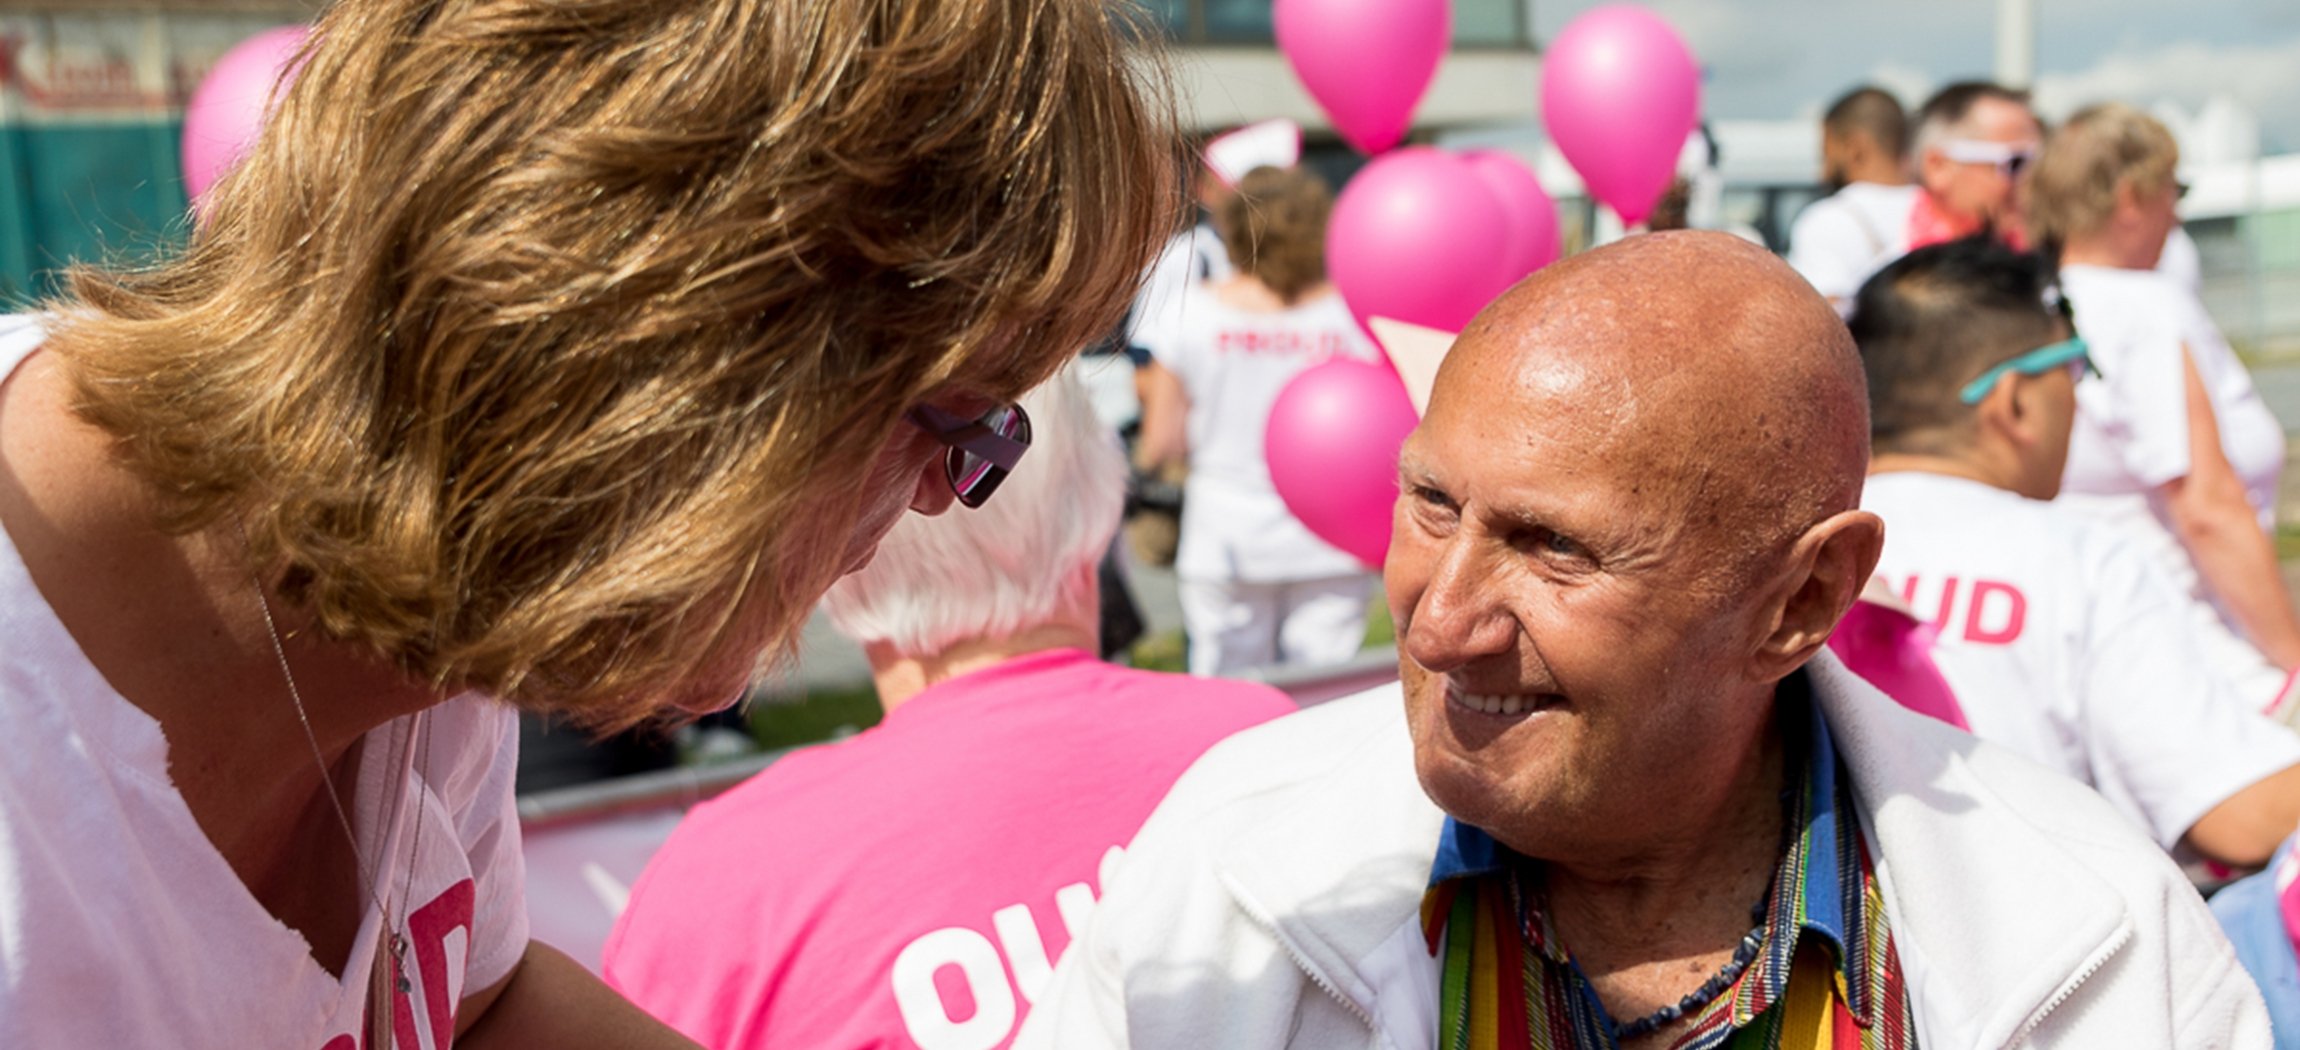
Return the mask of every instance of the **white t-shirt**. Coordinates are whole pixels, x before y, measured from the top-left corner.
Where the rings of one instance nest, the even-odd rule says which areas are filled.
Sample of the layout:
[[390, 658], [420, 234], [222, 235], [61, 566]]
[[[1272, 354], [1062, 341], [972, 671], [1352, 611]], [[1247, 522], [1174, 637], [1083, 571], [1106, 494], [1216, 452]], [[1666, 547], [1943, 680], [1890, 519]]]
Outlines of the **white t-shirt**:
[[1892, 186], [1857, 181], [1805, 207], [1792, 226], [1787, 262], [1846, 315], [1861, 284], [1878, 269], [1907, 252], [1909, 219], [1919, 188], [1913, 185]]
[[1188, 294], [1181, 334], [1160, 361], [1181, 380], [1189, 401], [1186, 429], [1190, 462], [1176, 565], [1177, 574], [1188, 579], [1270, 581], [1323, 578], [1364, 572], [1358, 560], [1317, 538], [1289, 512], [1273, 487], [1264, 453], [1264, 433], [1277, 396], [1301, 372], [1336, 355], [1378, 361], [1378, 351], [1358, 327], [1340, 296], [1331, 293], [1280, 312], [1250, 312], [1225, 305], [1208, 285]]
[[[2076, 265], [2063, 268], [2060, 282], [2075, 311], [2076, 325], [2102, 375], [2082, 381], [2060, 502], [2115, 525], [2143, 547], [2182, 591], [2209, 602], [2213, 597], [2172, 526], [2168, 510], [2156, 496], [2157, 487], [2190, 472], [2189, 437], [2182, 345], [2188, 347], [2214, 409], [2222, 446], [2265, 530], [2274, 531], [2276, 493], [2286, 451], [2283, 428], [2257, 393], [2247, 371], [2194, 296], [2159, 272]], [[2233, 632], [2233, 621], [2223, 614], [2220, 619]]]
[[1128, 342], [1147, 350], [1153, 358], [1163, 359], [1170, 353], [1173, 341], [1180, 336], [1186, 315], [1187, 293], [1199, 285], [1224, 281], [1234, 273], [1219, 235], [1208, 224], [1201, 223], [1172, 237], [1152, 264], [1128, 320]]
[[2192, 295], [2201, 297], [2202, 292], [2202, 262], [2200, 248], [2183, 226], [2175, 225], [2169, 232], [2155, 270]]
[[1877, 574], [1939, 633], [1933, 656], [1975, 734], [2092, 786], [2169, 849], [2199, 817], [2239, 789], [2300, 761], [2300, 736], [2266, 718], [2208, 665], [2183, 600], [2158, 573], [2152, 561], [2111, 530], [2064, 509], [1973, 481], [1929, 473], [1895, 472], [1870, 477], [1861, 503], [1886, 521], [1887, 539]]
[[[268, 914], [205, 836], [168, 776], [168, 745], [158, 724], [115, 692], [80, 650], [37, 590], [11, 541], [0, 533], [0, 1048], [277, 1047], [286, 1050], [354, 1050], [365, 1040], [364, 1011], [380, 924], [370, 902], [341, 980], [315, 961], [304, 938]], [[459, 999], [508, 975], [528, 944], [520, 837], [513, 795], [518, 733], [509, 708], [467, 696], [379, 727], [364, 738], [358, 783], [339, 783], [369, 862], [382, 861], [395, 926], [407, 939], [408, 993], [394, 993], [400, 1047], [446, 1047]], [[40, 333], [24, 318], [0, 318], [0, 378], [38, 345]], [[283, 682], [281, 717], [293, 717]], [[416, 726], [429, 722], [428, 754]]]

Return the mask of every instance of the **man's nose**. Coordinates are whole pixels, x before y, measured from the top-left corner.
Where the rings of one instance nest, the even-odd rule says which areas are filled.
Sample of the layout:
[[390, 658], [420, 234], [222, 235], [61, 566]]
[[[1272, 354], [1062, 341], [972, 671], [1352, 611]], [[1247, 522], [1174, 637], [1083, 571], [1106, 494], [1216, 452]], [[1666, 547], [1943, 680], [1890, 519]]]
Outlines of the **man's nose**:
[[1401, 642], [1405, 652], [1419, 665], [1434, 672], [1446, 673], [1482, 657], [1504, 653], [1513, 646], [1518, 630], [1491, 560], [1476, 537], [1457, 535], [1448, 542], [1425, 589], [1417, 598]]

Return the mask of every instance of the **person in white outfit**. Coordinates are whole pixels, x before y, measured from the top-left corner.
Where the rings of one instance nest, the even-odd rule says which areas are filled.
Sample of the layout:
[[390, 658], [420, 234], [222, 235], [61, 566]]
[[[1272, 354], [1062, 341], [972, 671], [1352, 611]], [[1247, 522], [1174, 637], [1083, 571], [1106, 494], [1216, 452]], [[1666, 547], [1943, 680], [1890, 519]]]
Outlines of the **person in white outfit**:
[[[1860, 283], [1882, 266], [1912, 249], [1985, 232], [2017, 246], [2026, 244], [2019, 190], [2022, 174], [2037, 155], [2044, 134], [2025, 93], [1982, 81], [1965, 81], [1942, 87], [1919, 108], [1909, 162], [1916, 189], [1907, 193], [1893, 185], [1847, 186], [1849, 192], [1816, 203], [1812, 222], [1792, 231], [1791, 263], [1844, 313]], [[1892, 131], [1890, 97], [1856, 92], [1839, 102], [1848, 123], [1857, 115], [1880, 141]], [[1844, 171], [1849, 177], [1884, 180], [1892, 177], [1879, 149], [1862, 172]]]
[[1974, 733], [2093, 787], [2165, 848], [2239, 867], [2259, 866], [2300, 820], [2300, 736], [2263, 716], [2208, 660], [2183, 596], [2141, 549], [2114, 529], [2049, 500], [2059, 489], [2079, 387], [2091, 381], [2086, 346], [2047, 302], [2052, 283], [2044, 261], [1982, 238], [1919, 249], [1886, 267], [1863, 287], [1850, 326], [1868, 374], [1875, 459], [1861, 505], [1883, 517], [1888, 533], [1877, 577], [1937, 632], [1931, 654]]
[[1207, 753], [1149, 820], [1017, 1041], [1018, 1048], [1443, 1048], [1522, 1045], [1574, 1048], [1753, 1045], [1897, 1047], [2268, 1047], [2267, 1015], [2204, 904], [2161, 850], [2091, 790], [1890, 701], [1820, 650], [1870, 576], [1884, 538], [1881, 522], [1857, 506], [1869, 456], [1862, 366], [1834, 310], [1783, 262], [1726, 234], [1680, 231], [1629, 239], [1546, 267], [1473, 319], [1440, 370], [1425, 419], [1401, 452], [1401, 495], [1384, 580], [1399, 630], [1402, 682], [1250, 730]]
[[2155, 268], [2176, 222], [2178, 146], [2160, 122], [2128, 106], [2109, 104], [2080, 111], [2059, 131], [2035, 168], [2030, 205], [2039, 242], [2058, 252], [2061, 284], [2102, 377], [2082, 385], [2060, 501], [2115, 526], [2153, 555], [2177, 586], [2198, 600], [2193, 605], [2214, 662], [2262, 709], [2278, 704], [2300, 659], [2300, 622], [2278, 566], [2273, 540], [2276, 493], [2285, 455], [2284, 429], [2256, 392], [2248, 373], [2192, 292]]
[[1897, 99], [1877, 87], [1863, 86], [1837, 99], [1825, 113], [1822, 125], [1823, 180], [1835, 191], [1806, 207], [1792, 226], [1787, 261], [1844, 314], [1862, 281], [1882, 263], [1905, 250], [1907, 220], [1919, 190], [1909, 174], [1907, 117]]
[[692, 1047], [529, 931], [515, 786], [518, 712], [557, 715], [603, 732], [733, 705], [765, 662], [794, 649], [815, 600], [906, 514], [982, 503], [1028, 447], [1027, 417], [1010, 403], [1117, 321], [1172, 212], [1165, 128], [1109, 7], [1097, 0], [932, 5], [724, 0], [531, 3], [350, 0], [326, 5], [247, 151], [204, 196], [184, 250], [130, 269], [77, 268], [38, 315], [0, 318], [0, 1048], [275, 1047], [289, 1050]]
[[1347, 660], [1362, 644], [1370, 588], [1368, 571], [1356, 559], [1315, 536], [1287, 509], [1270, 480], [1263, 436], [1278, 395], [1298, 374], [1333, 357], [1375, 360], [1379, 355], [1325, 275], [1324, 238], [1333, 198], [1323, 179], [1305, 170], [1264, 167], [1247, 174], [1218, 215], [1234, 276], [1194, 287], [1186, 297], [1179, 334], [1163, 351], [1154, 379], [1166, 390], [1145, 400], [1145, 419], [1136, 455], [1154, 465], [1186, 458], [1189, 464], [1176, 569], [1192, 674], [1227, 675], [1274, 665], [1314, 666]]

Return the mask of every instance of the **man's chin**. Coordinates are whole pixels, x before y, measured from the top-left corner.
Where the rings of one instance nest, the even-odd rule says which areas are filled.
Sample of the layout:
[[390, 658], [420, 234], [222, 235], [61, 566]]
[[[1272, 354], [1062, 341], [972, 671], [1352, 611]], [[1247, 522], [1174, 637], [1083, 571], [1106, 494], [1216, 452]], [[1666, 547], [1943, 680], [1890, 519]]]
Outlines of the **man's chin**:
[[1426, 796], [1440, 809], [1461, 822], [1492, 832], [1512, 823], [1512, 798], [1502, 777], [1482, 761], [1444, 750], [1416, 748], [1416, 775]]

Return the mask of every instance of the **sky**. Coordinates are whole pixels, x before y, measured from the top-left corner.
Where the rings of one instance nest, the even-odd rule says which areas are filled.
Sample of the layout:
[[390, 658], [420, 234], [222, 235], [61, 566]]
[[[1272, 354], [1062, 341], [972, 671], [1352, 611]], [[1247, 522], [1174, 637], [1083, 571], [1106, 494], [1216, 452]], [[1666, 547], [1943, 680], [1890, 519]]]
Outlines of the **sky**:
[[[1707, 71], [1704, 112], [1712, 119], [1780, 119], [1816, 115], [1836, 95], [1863, 81], [1888, 88], [1913, 108], [1933, 88], [1953, 80], [1990, 74], [1993, 65], [1996, 0], [1642, 0], [1677, 27]], [[2055, 119], [2090, 101], [2120, 100], [2147, 107], [2168, 102], [2193, 115], [2215, 93], [2225, 94], [2257, 116], [2266, 153], [2300, 151], [2300, 0], [2036, 0], [2036, 97], [2041, 112]], [[1605, 0], [1533, 0], [1537, 38], [1550, 41], [1575, 16]]]

